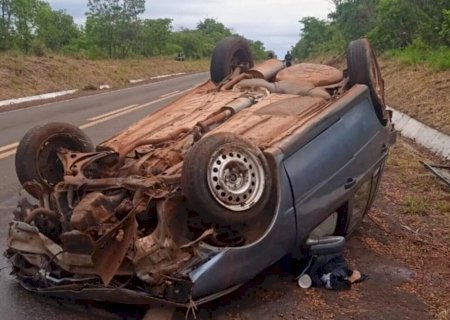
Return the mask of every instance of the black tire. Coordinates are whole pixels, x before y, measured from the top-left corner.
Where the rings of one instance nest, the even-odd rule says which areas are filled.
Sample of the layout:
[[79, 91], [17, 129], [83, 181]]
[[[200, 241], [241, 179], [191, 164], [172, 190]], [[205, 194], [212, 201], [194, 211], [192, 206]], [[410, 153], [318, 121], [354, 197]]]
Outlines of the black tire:
[[70, 124], [54, 122], [32, 128], [25, 135], [21, 140], [17, 149], [15, 160], [16, 173], [19, 180], [27, 192], [35, 198], [39, 198], [41, 192], [31, 185], [26, 184], [30, 182], [36, 182], [47, 192], [52, 190], [57, 183], [63, 180], [63, 166], [57, 155], [57, 150], [62, 147], [73, 151], [82, 152], [93, 152], [95, 149], [93, 143], [86, 134], [77, 127]]
[[357, 84], [363, 84], [369, 87], [371, 98], [377, 115], [380, 121], [384, 126], [387, 122], [387, 118], [384, 95], [384, 81], [382, 78], [380, 69], [373, 49], [367, 39], [358, 39], [350, 43], [347, 50], [347, 62], [349, 82], [350, 86]]
[[233, 133], [216, 133], [202, 139], [193, 146], [185, 156], [182, 172], [182, 190], [191, 206], [207, 221], [223, 223], [246, 223], [256, 218], [265, 209], [271, 194], [272, 180], [267, 160], [261, 150], [251, 142]]
[[210, 72], [211, 80], [217, 84], [221, 82], [239, 65], [243, 64], [250, 68], [252, 68], [254, 64], [250, 47], [247, 41], [241, 37], [233, 36], [231, 37], [227, 37], [218, 42], [214, 50], [211, 61]]

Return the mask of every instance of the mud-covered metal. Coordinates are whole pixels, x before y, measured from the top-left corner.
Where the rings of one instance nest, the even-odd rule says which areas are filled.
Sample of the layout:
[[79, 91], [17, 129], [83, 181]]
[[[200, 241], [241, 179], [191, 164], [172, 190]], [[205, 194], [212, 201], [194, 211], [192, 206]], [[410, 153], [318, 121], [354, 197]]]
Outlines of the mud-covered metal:
[[[349, 89], [341, 71], [328, 67], [311, 65], [285, 70], [282, 61], [270, 60], [243, 73], [240, 67], [218, 86], [209, 80], [166, 107], [144, 118], [124, 131], [98, 145], [95, 152], [84, 153], [58, 147], [57, 153], [62, 171], [62, 180], [54, 184], [50, 190], [33, 181], [29, 182], [40, 196], [36, 204], [24, 199], [20, 201], [9, 229], [7, 255], [13, 266], [13, 272], [25, 287], [40, 292], [84, 292], [89, 297], [93, 297], [97, 291], [99, 300], [103, 292], [117, 300], [122, 293], [124, 300], [149, 301], [167, 301], [180, 305], [189, 305], [193, 299], [203, 302], [205, 296], [195, 296], [194, 292], [206, 292], [193, 281], [208, 265], [216, 262], [215, 258], [233, 248], [243, 248], [258, 242], [269, 230], [271, 222], [283, 219], [276, 215], [279, 199], [289, 197], [288, 192], [280, 194], [277, 186], [265, 193], [267, 178], [258, 158], [243, 146], [230, 144], [216, 150], [208, 161], [207, 175], [191, 183], [207, 185], [211, 196], [223, 207], [239, 214], [253, 208], [263, 195], [271, 199], [258, 219], [239, 224], [208, 220], [208, 212], [199, 212], [190, 204], [181, 187], [183, 160], [195, 144], [206, 136], [222, 132], [231, 132], [245, 138], [262, 151], [270, 161], [274, 185], [286, 184], [288, 179], [280, 164], [284, 148], [295, 145], [297, 137], [305, 130], [334, 112], [333, 107], [344, 101], [355, 99], [355, 93]], [[224, 292], [236, 285], [235, 281], [222, 279]], [[294, 225], [290, 218], [282, 222], [285, 229]], [[291, 232], [285, 239], [295, 238], [295, 232]], [[291, 240], [282, 240], [280, 245]]]

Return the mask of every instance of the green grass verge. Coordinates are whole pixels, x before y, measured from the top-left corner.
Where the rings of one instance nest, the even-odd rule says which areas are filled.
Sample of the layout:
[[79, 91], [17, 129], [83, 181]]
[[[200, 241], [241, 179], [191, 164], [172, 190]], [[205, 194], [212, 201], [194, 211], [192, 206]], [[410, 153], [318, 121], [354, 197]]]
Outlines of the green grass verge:
[[425, 65], [437, 71], [450, 70], [450, 47], [443, 47], [438, 49], [434, 49], [423, 47], [412, 46], [401, 50], [390, 50], [384, 53], [387, 57], [394, 58], [405, 64], [410, 65]]

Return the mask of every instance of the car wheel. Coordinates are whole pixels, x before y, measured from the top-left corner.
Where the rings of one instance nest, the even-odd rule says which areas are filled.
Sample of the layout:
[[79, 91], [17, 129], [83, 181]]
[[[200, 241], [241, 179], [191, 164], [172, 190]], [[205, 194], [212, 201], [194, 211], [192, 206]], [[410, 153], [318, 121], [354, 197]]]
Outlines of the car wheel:
[[247, 41], [241, 37], [231, 36], [233, 37], [227, 37], [221, 40], [215, 47], [211, 60], [210, 71], [211, 80], [217, 84], [224, 80], [228, 76], [232, 73], [234, 69], [240, 65], [245, 65], [249, 68], [253, 68], [253, 60], [250, 47]]
[[212, 222], [233, 223], [245, 223], [257, 217], [265, 208], [270, 196], [272, 182], [268, 162], [260, 149], [249, 141], [232, 133], [216, 133], [202, 139], [192, 147], [186, 155], [184, 160], [182, 172], [182, 189], [191, 206], [206, 219]]
[[350, 43], [347, 50], [347, 61], [349, 84], [352, 86], [356, 84], [363, 84], [368, 86], [370, 91], [371, 99], [378, 117], [384, 126], [387, 121], [386, 110], [384, 98], [384, 81], [382, 78], [380, 69], [373, 49], [367, 39], [358, 39]]
[[26, 191], [36, 198], [40, 198], [41, 192], [34, 186], [26, 183], [33, 182], [37, 182], [46, 192], [51, 191], [58, 182], [62, 181], [64, 172], [62, 164], [57, 155], [57, 151], [61, 148], [65, 148], [72, 151], [83, 152], [94, 152], [94, 146], [89, 137], [82, 132], [79, 128], [69, 124], [56, 122], [34, 127], [28, 131], [21, 140], [17, 149], [15, 160], [16, 173], [20, 182], [24, 187]]

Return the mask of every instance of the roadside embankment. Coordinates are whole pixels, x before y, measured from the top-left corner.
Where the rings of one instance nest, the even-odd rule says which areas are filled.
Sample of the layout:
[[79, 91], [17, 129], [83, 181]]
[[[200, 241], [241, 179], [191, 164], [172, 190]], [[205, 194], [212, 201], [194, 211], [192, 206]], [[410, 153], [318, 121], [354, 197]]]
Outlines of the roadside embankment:
[[101, 85], [106, 84], [112, 87], [121, 87], [129, 84], [130, 80], [145, 79], [166, 74], [195, 72], [208, 70], [209, 62], [205, 60], [197, 61], [176, 61], [170, 57], [162, 58], [115, 60], [93, 60], [75, 59], [62, 56], [35, 57], [31, 56], [1, 54], [0, 59], [0, 100], [4, 100], [66, 90], [89, 88], [97, 88]]

